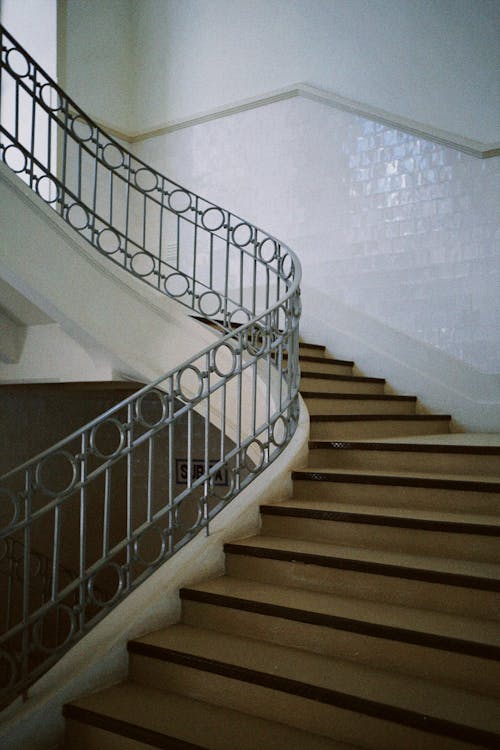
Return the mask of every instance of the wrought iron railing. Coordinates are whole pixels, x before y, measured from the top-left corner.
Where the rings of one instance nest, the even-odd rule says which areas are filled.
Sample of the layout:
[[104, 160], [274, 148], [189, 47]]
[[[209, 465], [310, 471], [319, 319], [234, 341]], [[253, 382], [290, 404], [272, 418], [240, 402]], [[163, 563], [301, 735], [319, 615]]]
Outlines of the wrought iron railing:
[[[292, 251], [271, 235], [161, 175], [104, 133], [58, 86], [4, 28], [0, 26], [0, 158], [102, 255], [136, 277], [189, 308], [195, 315], [220, 321], [225, 331], [211, 345], [49, 449], [0, 478], [0, 540], [7, 539], [23, 552], [9, 585], [17, 585], [17, 592], [9, 592], [11, 611], [17, 613], [0, 636], [0, 704], [21, 693], [134, 588], [201, 530], [209, 531], [210, 520], [282, 452], [295, 431], [298, 417], [298, 338], [300, 265]], [[33, 560], [49, 560], [44, 573], [47, 590], [41, 602], [33, 594]]]

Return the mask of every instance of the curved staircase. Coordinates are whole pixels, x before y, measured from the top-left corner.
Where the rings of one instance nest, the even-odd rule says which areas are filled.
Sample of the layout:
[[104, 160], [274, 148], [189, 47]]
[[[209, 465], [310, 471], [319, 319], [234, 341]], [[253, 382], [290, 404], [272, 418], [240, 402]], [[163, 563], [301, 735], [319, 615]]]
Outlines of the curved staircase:
[[496, 436], [448, 434], [449, 416], [415, 414], [414, 398], [384, 395], [384, 380], [353, 375], [353, 363], [329, 358], [322, 346], [301, 344], [302, 394], [311, 412], [311, 436], [308, 467], [293, 473], [293, 496], [277, 504], [261, 506], [262, 527], [260, 535], [225, 545], [226, 575], [181, 590], [182, 622], [129, 642], [130, 680], [66, 705], [66, 750], [144, 750], [148, 748], [240, 750], [389, 750], [500, 748], [500, 630], [499, 623], [500, 558], [498, 505], [500, 486], [500, 439]]

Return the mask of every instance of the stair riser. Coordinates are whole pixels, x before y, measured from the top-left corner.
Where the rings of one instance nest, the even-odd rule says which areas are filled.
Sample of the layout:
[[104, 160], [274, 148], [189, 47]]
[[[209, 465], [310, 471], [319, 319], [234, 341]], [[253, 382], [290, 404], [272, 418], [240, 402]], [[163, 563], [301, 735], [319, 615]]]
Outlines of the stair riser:
[[311, 421], [310, 428], [310, 440], [361, 440], [368, 438], [404, 437], [415, 435], [426, 435], [447, 433], [449, 429], [449, 422], [442, 420], [427, 420], [423, 422], [381, 420], [382, 421], [368, 422], [359, 421], [353, 422], [319, 422]]
[[148, 744], [116, 734], [70, 719], [66, 719], [65, 750], [151, 750], [152, 746]]
[[331, 393], [335, 392], [340, 393], [363, 394], [363, 393], [374, 394], [384, 394], [384, 383], [376, 383], [335, 380], [331, 380], [319, 378], [309, 377], [303, 374], [301, 381], [300, 388], [304, 391], [313, 391], [325, 393]]
[[288, 561], [269, 559], [226, 553], [226, 571], [228, 575], [243, 579], [278, 585], [290, 586], [372, 601], [470, 616], [471, 612], [481, 612], [482, 618], [500, 620], [500, 595], [497, 593], [439, 583], [401, 578], [369, 572], [363, 572], [303, 563], [298, 561]]
[[306, 356], [323, 357], [325, 353], [324, 349], [313, 346], [306, 343], [300, 342], [299, 347], [299, 351], [300, 355]]
[[197, 627], [201, 621], [205, 628], [234, 635], [254, 638], [278, 644], [307, 650], [327, 656], [343, 658], [372, 667], [396, 671], [493, 696], [500, 695], [500, 664], [476, 657], [369, 635], [299, 621], [200, 602], [183, 600], [183, 623]]
[[404, 528], [371, 524], [330, 521], [262, 514], [262, 534], [271, 536], [330, 542], [342, 545], [403, 552], [409, 554], [420, 554], [444, 558], [465, 559], [473, 561], [500, 562], [500, 538], [462, 533], [454, 533]]
[[302, 373], [313, 372], [349, 376], [353, 376], [353, 367], [349, 365], [336, 364], [327, 362], [312, 362], [300, 360], [300, 369]]
[[200, 670], [150, 658], [131, 655], [130, 669], [132, 679], [140, 683], [166, 689], [195, 699], [204, 700], [271, 720], [281, 717], [288, 725], [346, 742], [359, 743], [368, 750], [387, 750], [390, 746], [410, 750], [463, 750], [468, 746], [457, 740], [433, 735], [382, 719], [376, 718], [299, 696]]
[[298, 499], [319, 500], [323, 499], [343, 503], [356, 503], [381, 507], [389, 506], [393, 507], [440, 510], [452, 512], [487, 513], [498, 513], [500, 501], [498, 493], [419, 487], [335, 481], [326, 482], [306, 480], [294, 480], [294, 497]]
[[348, 470], [352, 469], [386, 471], [394, 472], [403, 471], [449, 474], [499, 476], [500, 455], [479, 455], [464, 453], [447, 453], [363, 450], [337, 449], [309, 449], [309, 466], [335, 468]]
[[310, 414], [315, 415], [326, 414], [330, 415], [341, 414], [394, 414], [403, 415], [415, 413], [415, 402], [378, 400], [346, 399], [316, 398], [306, 398], [304, 399]]

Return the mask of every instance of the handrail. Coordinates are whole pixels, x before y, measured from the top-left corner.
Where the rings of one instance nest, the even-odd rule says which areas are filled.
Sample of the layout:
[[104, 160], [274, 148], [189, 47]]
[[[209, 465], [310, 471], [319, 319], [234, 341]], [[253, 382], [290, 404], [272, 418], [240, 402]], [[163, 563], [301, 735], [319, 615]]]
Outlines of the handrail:
[[[226, 332], [210, 345], [42, 453], [0, 477], [0, 539], [13, 539], [23, 550], [18, 620], [0, 635], [0, 674], [7, 676], [0, 688], [0, 707], [22, 693], [134, 588], [201, 530], [208, 532], [211, 519], [281, 453], [295, 432], [298, 418], [298, 325], [300, 313], [300, 265], [295, 254], [275, 237], [176, 183], [148, 166], [103, 132], [0, 25], [0, 158], [103, 256], [159, 291], [189, 308], [194, 315], [221, 322]], [[31, 597], [31, 564], [35, 551], [50, 560], [50, 596], [40, 604]], [[69, 581], [62, 571], [78, 571]]]

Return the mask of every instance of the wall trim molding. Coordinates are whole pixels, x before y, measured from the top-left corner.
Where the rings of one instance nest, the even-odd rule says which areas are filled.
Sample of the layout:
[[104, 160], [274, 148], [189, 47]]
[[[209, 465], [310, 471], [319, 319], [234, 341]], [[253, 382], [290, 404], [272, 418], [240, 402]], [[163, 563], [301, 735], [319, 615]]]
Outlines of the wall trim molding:
[[433, 127], [366, 104], [345, 98], [334, 93], [305, 83], [295, 83], [280, 89], [239, 101], [182, 119], [170, 121], [145, 130], [133, 132], [118, 129], [102, 120], [98, 120], [99, 124], [113, 136], [129, 143], [135, 143], [214, 120], [296, 97], [300, 97], [321, 103], [336, 109], [349, 112], [457, 150], [478, 158], [488, 158], [500, 156], [500, 143], [486, 143]]

